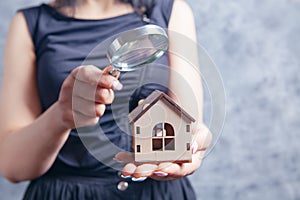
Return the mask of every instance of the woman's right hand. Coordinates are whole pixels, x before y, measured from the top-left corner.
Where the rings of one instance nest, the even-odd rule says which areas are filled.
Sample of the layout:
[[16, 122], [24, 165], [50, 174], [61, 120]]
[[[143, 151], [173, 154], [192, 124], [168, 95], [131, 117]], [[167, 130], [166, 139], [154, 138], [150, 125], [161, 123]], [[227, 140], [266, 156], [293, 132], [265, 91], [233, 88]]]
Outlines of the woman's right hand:
[[97, 124], [100, 117], [104, 114], [105, 110], [105, 105], [113, 103], [114, 97], [114, 90], [122, 90], [122, 84], [114, 77], [105, 73], [97, 67], [90, 65], [86, 66], [82, 66], [75, 68], [65, 80], [62, 85], [58, 101], [57, 103], [60, 109], [61, 113], [61, 120], [63, 124], [66, 128], [75, 128], [88, 126], [92, 126]]

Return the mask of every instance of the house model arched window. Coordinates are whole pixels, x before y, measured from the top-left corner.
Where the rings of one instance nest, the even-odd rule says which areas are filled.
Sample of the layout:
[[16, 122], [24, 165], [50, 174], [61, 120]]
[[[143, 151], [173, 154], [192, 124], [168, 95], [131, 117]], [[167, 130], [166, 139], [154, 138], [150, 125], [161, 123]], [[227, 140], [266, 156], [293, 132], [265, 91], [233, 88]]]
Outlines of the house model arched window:
[[155, 151], [175, 151], [175, 134], [174, 129], [172, 125], [168, 123], [157, 123], [159, 124], [155, 125], [152, 131], [152, 150]]
[[167, 95], [159, 91], [154, 91], [150, 96], [145, 99], [143, 103], [133, 110], [128, 116], [132, 131], [133, 137], [133, 144], [135, 162], [155, 162], [159, 161], [184, 162], [190, 162], [192, 158], [192, 155], [190, 147], [191, 137], [191, 123], [195, 121], [193, 117], [192, 117], [178, 105]]

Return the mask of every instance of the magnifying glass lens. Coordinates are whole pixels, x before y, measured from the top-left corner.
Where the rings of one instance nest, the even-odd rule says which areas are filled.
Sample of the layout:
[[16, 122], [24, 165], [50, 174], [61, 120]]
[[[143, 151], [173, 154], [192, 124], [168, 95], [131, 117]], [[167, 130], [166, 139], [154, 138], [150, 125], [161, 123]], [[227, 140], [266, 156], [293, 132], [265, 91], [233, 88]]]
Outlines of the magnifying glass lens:
[[[152, 62], [164, 54], [168, 47], [168, 39], [165, 34], [143, 34], [134, 39], [126, 42], [124, 40], [120, 40], [114, 43], [114, 48], [115, 50], [111, 58], [111, 63], [114, 69], [121, 71], [131, 71], [143, 66], [144, 65]], [[121, 45], [118, 45], [123, 42], [125, 42]]]

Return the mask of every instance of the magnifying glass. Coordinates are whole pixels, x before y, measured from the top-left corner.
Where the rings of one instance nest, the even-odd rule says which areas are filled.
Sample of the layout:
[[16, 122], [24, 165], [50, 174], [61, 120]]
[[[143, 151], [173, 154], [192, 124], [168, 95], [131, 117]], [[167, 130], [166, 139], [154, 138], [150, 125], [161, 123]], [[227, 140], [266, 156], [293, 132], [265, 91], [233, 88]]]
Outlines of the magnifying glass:
[[104, 73], [110, 74], [118, 79], [120, 72], [132, 71], [145, 66], [145, 65], [154, 61], [163, 55], [167, 51], [168, 47], [168, 37], [164, 29], [156, 25], [146, 25], [141, 27], [127, 31], [122, 33], [115, 39], [113, 41], [108, 48], [107, 56], [111, 64], [104, 69]]

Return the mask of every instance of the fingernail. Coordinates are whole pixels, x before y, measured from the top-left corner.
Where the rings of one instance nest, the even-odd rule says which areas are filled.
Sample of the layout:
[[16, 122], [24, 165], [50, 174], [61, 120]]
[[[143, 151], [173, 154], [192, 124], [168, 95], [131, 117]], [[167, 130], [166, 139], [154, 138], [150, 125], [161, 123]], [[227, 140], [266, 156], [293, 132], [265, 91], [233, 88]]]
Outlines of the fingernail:
[[123, 86], [119, 81], [114, 81], [112, 84], [112, 89], [115, 90], [120, 90], [124, 87]]
[[162, 177], [168, 176], [168, 173], [160, 171], [154, 172], [155, 175]]
[[130, 178], [132, 178], [132, 176], [126, 176], [122, 174], [120, 176], [125, 179]]
[[198, 145], [197, 142], [194, 142], [192, 145], [191, 151], [192, 149], [192, 154], [195, 154], [196, 153], [198, 149]]
[[143, 181], [147, 179], [147, 177], [142, 177], [138, 178], [132, 177], [132, 181], [139, 182]]

